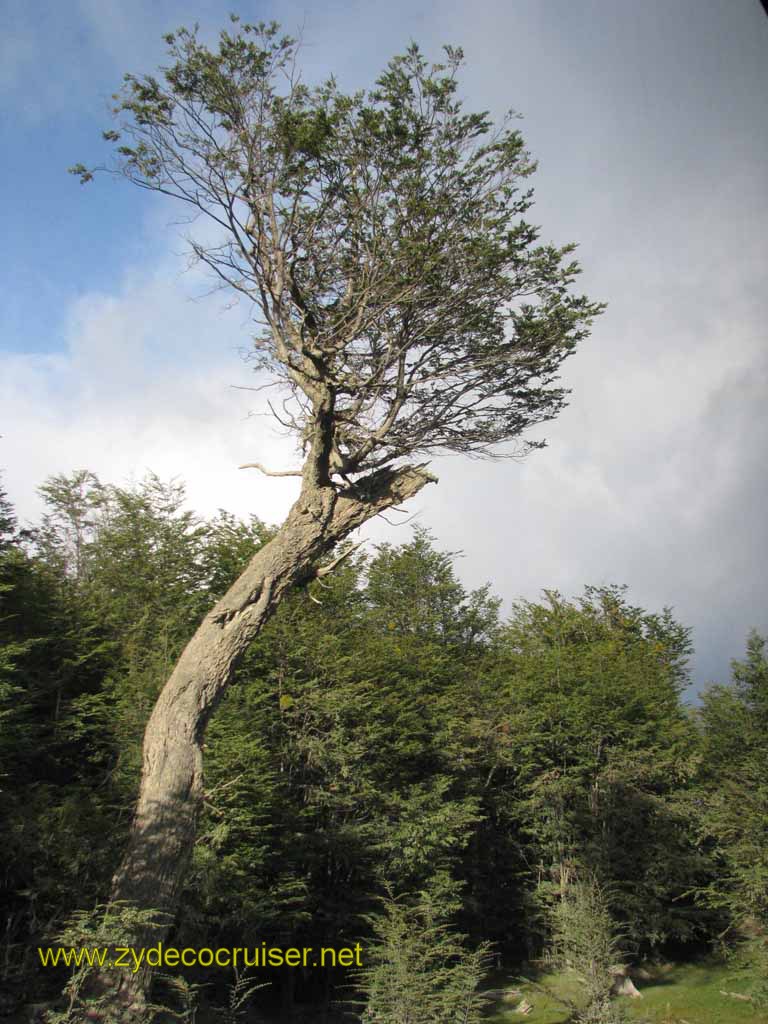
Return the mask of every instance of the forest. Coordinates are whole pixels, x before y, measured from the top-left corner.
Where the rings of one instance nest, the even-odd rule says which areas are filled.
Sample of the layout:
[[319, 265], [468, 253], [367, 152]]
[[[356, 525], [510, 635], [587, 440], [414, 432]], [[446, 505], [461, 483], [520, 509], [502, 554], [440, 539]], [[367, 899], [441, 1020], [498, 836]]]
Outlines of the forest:
[[[460, 553], [440, 550], [427, 529], [417, 526], [396, 543], [351, 552], [331, 573], [294, 590], [252, 643], [205, 737], [205, 803], [177, 917], [166, 942], [178, 948], [361, 947], [361, 967], [245, 969], [200, 966], [157, 974], [153, 999], [178, 1019], [320, 1021], [449, 1022], [480, 1020], [496, 977], [526, 977], [566, 964], [579, 983], [578, 1016], [528, 1017], [534, 1020], [619, 1020], [623, 1001], [608, 997], [618, 964], [626, 966], [642, 991], [642, 965], [716, 957], [727, 965], [734, 1021], [764, 1001], [768, 902], [768, 661], [764, 638], [752, 633], [733, 665], [732, 678], [686, 703], [690, 633], [669, 609], [639, 609], [622, 586], [590, 587], [574, 598], [544, 589], [538, 602], [520, 601], [503, 617], [492, 584], [469, 592], [460, 581]], [[47, 1005], [54, 1021], [71, 1017], [88, 968], [42, 967], [37, 947], [102, 945], [111, 874], [127, 839], [139, 780], [144, 725], [170, 669], [204, 614], [275, 530], [255, 517], [243, 522], [224, 511], [207, 521], [187, 510], [183, 485], [150, 476], [129, 487], [108, 484], [83, 471], [51, 478], [40, 488], [47, 510], [35, 527], [20, 527], [6, 493], [0, 503], [0, 806], [3, 839], [1, 1009], [21, 1021], [25, 1007]]]

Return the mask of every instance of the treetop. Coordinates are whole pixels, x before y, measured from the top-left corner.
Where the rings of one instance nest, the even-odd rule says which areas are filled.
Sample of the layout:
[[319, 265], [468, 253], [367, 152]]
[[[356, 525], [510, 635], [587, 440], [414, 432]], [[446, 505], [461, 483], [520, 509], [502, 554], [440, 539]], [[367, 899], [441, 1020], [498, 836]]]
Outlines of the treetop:
[[319, 478], [364, 472], [413, 455], [449, 451], [481, 456], [519, 454], [544, 443], [520, 437], [530, 426], [555, 417], [568, 395], [558, 382], [558, 370], [604, 307], [569, 291], [580, 269], [571, 257], [574, 246], [540, 244], [538, 229], [524, 218], [533, 201], [526, 181], [535, 168], [511, 113], [495, 126], [487, 112], [467, 113], [457, 95], [463, 51], [446, 45], [443, 63], [429, 64], [415, 43], [391, 60], [371, 89], [344, 94], [333, 77], [311, 88], [301, 80], [298, 44], [273, 23], [253, 25], [234, 19], [213, 50], [202, 44], [195, 29], [181, 29], [165, 36], [171, 62], [155, 76], [126, 75], [113, 107], [118, 126], [103, 135], [115, 150], [110, 166], [71, 168], [85, 182], [98, 170], [121, 175], [140, 187], [171, 196], [218, 225], [216, 242], [189, 239], [193, 252], [226, 287], [251, 301], [257, 326], [255, 361], [283, 391], [285, 401], [275, 415], [310, 453]]

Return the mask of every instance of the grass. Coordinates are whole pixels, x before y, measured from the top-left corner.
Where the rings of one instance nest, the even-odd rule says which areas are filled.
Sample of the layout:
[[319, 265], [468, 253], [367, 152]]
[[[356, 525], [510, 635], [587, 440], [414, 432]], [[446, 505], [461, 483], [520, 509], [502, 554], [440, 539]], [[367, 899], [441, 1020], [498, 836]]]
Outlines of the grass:
[[[748, 979], [735, 977], [730, 967], [717, 962], [703, 962], [694, 964], [662, 965], [649, 972], [649, 979], [635, 981], [644, 998], [636, 999], [621, 998], [620, 1002], [626, 1007], [630, 1021], [659, 1024], [768, 1024], [768, 1011], [758, 1009], [751, 1004], [720, 993], [722, 991], [744, 993], [748, 987]], [[556, 996], [579, 1004], [580, 990], [577, 980], [563, 973], [536, 976], [533, 985], [513, 977], [497, 976], [493, 984], [496, 997], [488, 1016], [488, 1024], [568, 1024], [570, 1011]], [[517, 989], [533, 1007], [532, 1013], [524, 1016], [514, 1011], [520, 997], [513, 994]]]

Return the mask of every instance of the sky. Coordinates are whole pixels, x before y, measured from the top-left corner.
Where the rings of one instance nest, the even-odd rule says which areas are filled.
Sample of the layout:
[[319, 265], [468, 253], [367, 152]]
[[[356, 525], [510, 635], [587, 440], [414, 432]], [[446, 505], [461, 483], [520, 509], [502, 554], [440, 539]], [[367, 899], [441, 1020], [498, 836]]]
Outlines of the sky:
[[[749, 629], [768, 632], [768, 344], [768, 16], [756, 0], [425, 0], [305, 2], [105, 0], [0, 0], [0, 133], [4, 254], [0, 269], [0, 456], [4, 486], [22, 521], [35, 521], [43, 509], [36, 489], [48, 476], [87, 467], [105, 482], [124, 484], [150, 471], [187, 482], [190, 506], [206, 516], [221, 508], [279, 523], [296, 495], [297, 482], [237, 470], [239, 463], [259, 460], [279, 470], [296, 465], [292, 444], [274, 430], [245, 359], [250, 333], [248, 311], [232, 307], [198, 268], [189, 268], [184, 228], [172, 203], [108, 178], [83, 187], [65, 169], [105, 159], [109, 99], [126, 71], [146, 74], [164, 62], [163, 33], [194, 21], [212, 42], [232, 9], [250, 21], [274, 19], [303, 40], [302, 63], [309, 81], [333, 73], [345, 90], [371, 85], [390, 57], [414, 40], [436, 61], [444, 43], [462, 46], [467, 56], [460, 89], [468, 110], [519, 111], [526, 144], [538, 162], [532, 218], [547, 242], [578, 242], [579, 290], [609, 306], [577, 353], [563, 365], [563, 381], [573, 392], [560, 418], [531, 432], [549, 445], [522, 461], [488, 462], [455, 456], [434, 461], [440, 485], [423, 490], [408, 509], [444, 549], [462, 552], [458, 573], [469, 588], [489, 582], [508, 607], [517, 598], [537, 599], [546, 587], [574, 597], [587, 585], [626, 584], [630, 601], [654, 611], [667, 606], [693, 631], [692, 694], [711, 681], [727, 682], [731, 658], [742, 656]], [[411, 526], [376, 521], [362, 532], [371, 542], [408, 540]]]

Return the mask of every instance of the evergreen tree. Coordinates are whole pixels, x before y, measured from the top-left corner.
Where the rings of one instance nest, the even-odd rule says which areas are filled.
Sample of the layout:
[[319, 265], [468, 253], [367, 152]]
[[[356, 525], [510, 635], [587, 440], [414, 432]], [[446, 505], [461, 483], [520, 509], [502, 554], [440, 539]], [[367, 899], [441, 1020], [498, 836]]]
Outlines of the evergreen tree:
[[[185, 928], [234, 936], [257, 928], [283, 944], [319, 946], [359, 933], [363, 916], [370, 913], [386, 881], [399, 893], [427, 889], [438, 905], [452, 906], [463, 852], [478, 821], [478, 796], [464, 714], [464, 692], [486, 640], [496, 627], [496, 604], [484, 590], [468, 594], [456, 578], [450, 557], [437, 551], [422, 531], [409, 544], [382, 546], [370, 562], [359, 556], [347, 560], [333, 575], [286, 602], [252, 648], [210, 732], [206, 752], [207, 810], [194, 864]], [[316, 998], [329, 998], [332, 978], [317, 979]], [[283, 972], [282, 984], [293, 986], [296, 972]]]
[[[575, 602], [550, 592], [542, 602], [519, 602], [504, 625], [489, 587], [467, 592], [457, 576], [458, 555], [439, 551], [426, 531], [417, 529], [409, 542], [381, 545], [369, 558], [351, 551], [328, 575], [297, 588], [250, 647], [206, 739], [204, 811], [175, 944], [237, 946], [249, 935], [279, 946], [331, 946], [359, 941], [371, 952], [367, 1014], [398, 1014], [413, 996], [440, 1014], [478, 1012], [473, 993], [483, 957], [465, 951], [490, 939], [509, 956], [538, 955], [553, 937], [553, 918], [572, 911], [577, 885], [588, 878], [612, 897], [602, 936], [625, 933], [630, 952], [712, 934], [724, 913], [743, 934], [765, 935], [766, 644], [754, 635], [744, 660], [734, 664], [734, 684], [705, 694], [698, 732], [680, 701], [689, 646], [687, 632], [667, 611], [656, 615], [630, 605], [622, 588], [590, 588]], [[71, 913], [108, 897], [111, 862], [125, 835], [138, 786], [142, 730], [165, 674], [192, 633], [201, 610], [222, 595], [274, 532], [254, 517], [244, 523], [223, 512], [205, 523], [186, 509], [182, 486], [150, 476], [132, 487], [115, 487], [83, 471], [45, 484], [47, 511], [38, 530], [20, 531], [6, 496], [0, 493], [0, 797], [7, 864], [0, 893], [9, 913], [2, 984], [20, 993], [26, 980], [41, 995], [56, 978], [36, 970], [28, 952], [60, 932]], [[272, 971], [262, 1004], [279, 988], [284, 1018], [299, 1004], [327, 1008], [353, 979], [341, 969], [320, 972]], [[207, 984], [212, 1000], [226, 998], [222, 974], [198, 968], [182, 984]], [[457, 939], [452, 924], [472, 937], [468, 947]], [[691, 889], [705, 894], [708, 904], [692, 902]], [[402, 948], [414, 953], [410, 975]]]
[[708, 904], [726, 912], [742, 959], [762, 976], [764, 982], [754, 994], [768, 1003], [768, 823], [768, 660], [765, 638], [754, 632], [749, 635], [745, 659], [732, 661], [732, 683], [730, 687], [714, 686], [704, 694], [700, 716], [703, 729], [704, 753], [696, 802], [700, 817], [702, 842], [717, 859], [719, 871], [701, 893]]
[[480, 1024], [485, 1001], [478, 988], [489, 967], [490, 950], [486, 943], [471, 951], [465, 946], [464, 937], [450, 930], [443, 907], [436, 905], [426, 894], [408, 902], [388, 897], [383, 900], [383, 911], [371, 919], [374, 937], [367, 953], [368, 966], [358, 979], [366, 1001], [361, 1019], [365, 1024]]
[[[205, 606], [219, 593], [268, 531], [256, 520], [241, 524], [224, 514], [205, 525], [184, 508], [184, 488], [174, 482], [164, 483], [152, 475], [130, 488], [103, 485], [93, 474], [82, 471], [52, 478], [41, 489], [47, 505], [40, 528], [19, 532], [7, 500], [0, 501], [0, 601], [0, 762], [6, 777], [0, 784], [8, 863], [3, 882], [12, 927], [5, 933], [13, 946], [11, 962], [34, 974], [33, 945], [47, 941], [73, 911], [107, 898], [111, 864], [124, 837], [139, 780], [141, 736], [160, 684]], [[34, 984], [42, 990], [57, 979], [43, 971]]]
[[71, 907], [73, 889], [96, 896], [92, 883], [98, 868], [100, 850], [97, 843], [89, 850], [80, 826], [80, 814], [98, 834], [100, 815], [85, 807], [79, 785], [82, 748], [68, 742], [66, 721], [67, 703], [73, 688], [73, 667], [78, 661], [78, 646], [71, 619], [72, 607], [60, 576], [60, 568], [35, 555], [31, 531], [19, 530], [11, 505], [3, 492], [0, 496], [0, 814], [2, 820], [4, 868], [0, 882], [0, 902], [4, 906], [5, 950], [2, 965], [2, 986], [18, 992], [31, 968], [34, 941], [40, 941], [47, 927]]
[[496, 824], [473, 871], [473, 889], [481, 903], [489, 903], [488, 880], [500, 866], [515, 883], [503, 889], [509, 919], [527, 921], [527, 951], [530, 956], [546, 941], [548, 924], [535, 908], [563, 898], [572, 879], [585, 869], [615, 890], [623, 927], [636, 948], [656, 946], [671, 938], [688, 939], [694, 936], [700, 919], [692, 903], [680, 898], [705, 869], [691, 841], [689, 822], [676, 796], [687, 786], [696, 764], [696, 735], [679, 702], [689, 645], [687, 633], [667, 612], [657, 615], [629, 605], [621, 588], [587, 588], [584, 598], [574, 603], [548, 592], [544, 603], [519, 602], [502, 636], [476, 716], [491, 784], [487, 790], [487, 818]]

